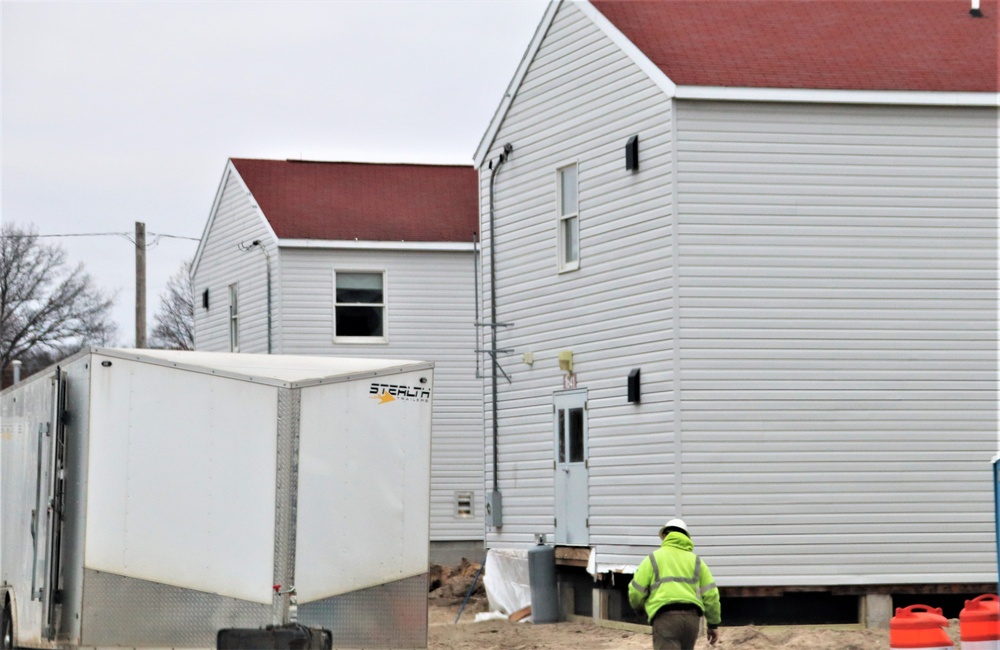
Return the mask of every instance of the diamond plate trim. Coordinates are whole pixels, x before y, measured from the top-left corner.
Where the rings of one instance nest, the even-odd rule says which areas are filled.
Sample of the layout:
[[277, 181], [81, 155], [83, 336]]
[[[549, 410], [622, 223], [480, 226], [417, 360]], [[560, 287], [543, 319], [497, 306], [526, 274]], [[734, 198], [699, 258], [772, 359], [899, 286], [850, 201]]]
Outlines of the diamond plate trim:
[[298, 467], [301, 391], [294, 389], [277, 389], [277, 460], [275, 512], [275, 531], [273, 584], [281, 586], [282, 593], [274, 593], [272, 623], [276, 625], [288, 623], [290, 594], [286, 591], [295, 585], [295, 546], [297, 511]]
[[217, 630], [225, 628], [257, 628], [267, 623], [271, 616], [271, 606], [203, 592], [87, 569], [84, 573], [84, 583], [81, 628], [81, 646], [190, 647], [215, 648]]
[[332, 631], [334, 648], [427, 648], [428, 637], [427, 600], [429, 574], [425, 573], [414, 577], [345, 594], [322, 600], [298, 605], [299, 622], [310, 627], [321, 627]]

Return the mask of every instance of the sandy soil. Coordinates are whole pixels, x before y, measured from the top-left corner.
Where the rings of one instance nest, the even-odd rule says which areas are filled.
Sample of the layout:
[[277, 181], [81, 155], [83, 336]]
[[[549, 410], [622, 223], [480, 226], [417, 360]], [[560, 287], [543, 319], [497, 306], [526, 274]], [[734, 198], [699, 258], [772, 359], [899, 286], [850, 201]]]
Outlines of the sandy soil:
[[[645, 633], [616, 630], [582, 622], [570, 622], [541, 625], [493, 620], [476, 623], [468, 605], [456, 625], [455, 620], [459, 607], [455, 605], [432, 604], [429, 610], [429, 635], [428, 650], [524, 650], [547, 649], [557, 650], [652, 649], [651, 637]], [[718, 649], [751, 650], [772, 650], [778, 648], [792, 650], [886, 650], [889, 646], [889, 630], [845, 630], [805, 627], [761, 628], [743, 627], [721, 628]], [[949, 630], [957, 650], [961, 649], [957, 620]], [[697, 650], [711, 649], [703, 633], [696, 646]], [[478, 611], [486, 609], [485, 601], [472, 603], [472, 607]]]
[[[456, 617], [478, 565], [470, 565], [450, 570], [440, 577], [441, 587], [432, 591], [429, 597], [429, 635], [428, 650], [525, 650], [548, 649], [557, 650], [652, 649], [651, 637], [647, 633], [617, 630], [582, 621], [540, 625], [524, 622], [517, 623], [501, 620], [474, 622], [476, 614], [487, 610], [486, 599], [480, 588], [469, 601], [456, 624]], [[721, 627], [718, 649], [751, 650], [772, 650], [778, 648], [792, 650], [886, 650], [889, 646], [889, 630], [847, 630], [804, 627], [760, 628], [748, 627]], [[956, 649], [960, 650], [958, 621], [956, 619], [949, 630]], [[706, 650], [710, 647], [703, 633], [697, 645], [697, 650]]]

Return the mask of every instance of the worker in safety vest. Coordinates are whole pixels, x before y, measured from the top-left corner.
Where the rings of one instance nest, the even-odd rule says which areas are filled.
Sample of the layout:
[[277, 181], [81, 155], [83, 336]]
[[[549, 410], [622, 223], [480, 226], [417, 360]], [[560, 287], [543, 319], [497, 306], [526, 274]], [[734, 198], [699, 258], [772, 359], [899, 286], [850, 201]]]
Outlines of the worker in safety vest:
[[642, 605], [653, 629], [653, 650], [693, 650], [699, 633], [701, 615], [707, 619], [707, 636], [710, 644], [715, 645], [719, 638], [718, 627], [721, 621], [721, 612], [719, 592], [709, 567], [693, 551], [694, 546], [687, 531], [687, 526], [682, 519], [671, 519], [659, 530], [662, 546], [641, 562], [629, 587], [629, 602], [637, 611]]

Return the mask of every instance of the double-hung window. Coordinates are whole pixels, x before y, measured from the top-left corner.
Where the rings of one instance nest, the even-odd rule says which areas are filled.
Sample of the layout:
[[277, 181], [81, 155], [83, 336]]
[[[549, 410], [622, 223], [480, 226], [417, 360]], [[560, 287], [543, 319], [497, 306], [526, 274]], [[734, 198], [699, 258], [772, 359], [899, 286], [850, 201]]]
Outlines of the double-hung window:
[[386, 342], [385, 285], [385, 272], [335, 271], [335, 292], [334, 337], [337, 342], [358, 343]]
[[557, 170], [558, 240], [558, 265], [559, 271], [570, 271], [578, 269], [580, 260], [579, 235], [578, 182], [578, 166], [574, 164]]
[[228, 289], [229, 301], [229, 347], [231, 352], [239, 352], [239, 321], [238, 284], [234, 283], [229, 285]]

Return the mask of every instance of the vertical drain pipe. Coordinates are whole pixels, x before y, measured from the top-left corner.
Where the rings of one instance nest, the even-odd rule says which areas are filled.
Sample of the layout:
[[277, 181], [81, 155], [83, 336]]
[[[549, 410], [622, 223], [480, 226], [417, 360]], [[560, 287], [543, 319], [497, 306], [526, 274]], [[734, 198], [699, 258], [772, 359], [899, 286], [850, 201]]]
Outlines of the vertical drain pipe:
[[475, 316], [476, 340], [476, 379], [483, 378], [481, 367], [481, 357], [482, 335], [480, 329], [481, 326], [479, 289], [481, 281], [480, 272], [480, 259], [481, 253], [480, 240], [477, 232], [473, 234], [473, 243], [474, 289]]
[[496, 269], [495, 260], [495, 211], [494, 207], [495, 189], [495, 178], [500, 168], [509, 156], [512, 150], [512, 144], [505, 144], [496, 164], [491, 164], [491, 172], [489, 192], [490, 272], [491, 310], [489, 327], [491, 331], [492, 385], [492, 417], [493, 489], [494, 493], [498, 493], [498, 384], [497, 329]]
[[266, 281], [267, 285], [266, 289], [267, 301], [267, 354], [272, 354], [272, 305], [271, 258], [263, 242], [259, 240], [253, 240], [250, 246], [245, 248], [244, 251], [257, 246], [264, 253], [266, 264]]

